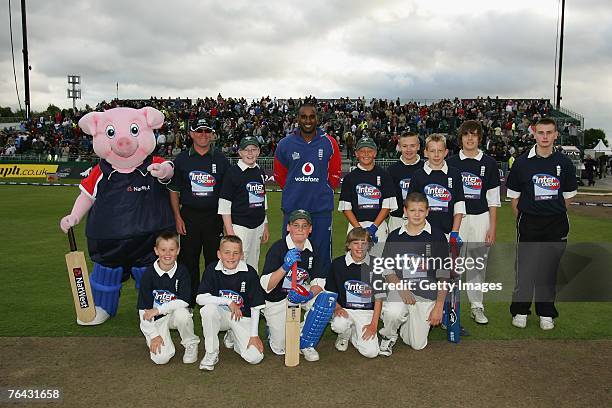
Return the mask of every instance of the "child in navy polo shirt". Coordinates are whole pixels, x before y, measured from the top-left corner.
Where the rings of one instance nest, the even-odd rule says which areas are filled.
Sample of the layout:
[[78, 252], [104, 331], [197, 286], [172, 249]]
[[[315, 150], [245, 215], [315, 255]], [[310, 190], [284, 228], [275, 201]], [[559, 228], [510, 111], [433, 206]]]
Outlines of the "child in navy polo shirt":
[[186, 268], [176, 261], [180, 248], [177, 234], [173, 232], [164, 232], [157, 237], [154, 251], [158, 258], [153, 264], [145, 270], [141, 280], [137, 306], [140, 318], [140, 328], [149, 347], [151, 359], [157, 364], [165, 364], [175, 355], [175, 348], [170, 335], [170, 329], [178, 329], [185, 351], [183, 358], [184, 363], [189, 364], [197, 361], [199, 339], [194, 333], [194, 326], [191, 313], [188, 309], [191, 293], [190, 275]]
[[[339, 334], [335, 343], [336, 350], [343, 352], [347, 350], [350, 341], [360, 354], [369, 358], [374, 358], [379, 354], [378, 335], [378, 324], [382, 308], [382, 304], [386, 294], [380, 285], [377, 290], [374, 280], [381, 275], [372, 275], [371, 261], [368, 251], [372, 241], [369, 232], [360, 226], [351, 230], [347, 236], [345, 246], [346, 255], [335, 258], [332, 262], [331, 269], [326, 280], [325, 291], [338, 293], [338, 298], [331, 325], [332, 330]], [[383, 283], [381, 278], [379, 283]]]
[[[264, 267], [260, 279], [260, 283], [265, 292], [265, 305], [264, 313], [269, 331], [269, 340], [272, 351], [278, 355], [285, 355], [285, 331], [287, 295], [291, 290], [292, 265], [297, 262], [297, 283], [306, 287], [310, 293], [310, 300], [302, 304], [304, 310], [309, 310], [314, 303], [314, 299], [324, 289], [326, 281], [324, 271], [322, 270], [321, 259], [308, 238], [312, 231], [312, 220], [310, 215], [307, 211], [299, 209], [289, 213], [286, 237], [274, 243], [270, 248], [266, 256]], [[319, 354], [314, 348], [310, 347], [300, 350], [307, 361], [319, 361]]]
[[226, 348], [232, 348], [246, 361], [251, 364], [258, 364], [263, 358], [263, 344], [258, 334], [260, 311], [264, 305], [263, 291], [260, 286], [257, 273], [253, 267], [246, 264], [242, 259], [242, 242], [237, 236], [227, 235], [221, 239], [218, 252], [219, 262], [209, 265], [206, 269], [195, 301], [202, 306], [200, 310], [204, 337], [206, 354], [200, 363], [200, 369], [212, 371], [218, 361], [219, 349], [219, 342], [218, 335], [219, 331], [227, 331], [224, 341]]
[[351, 171], [343, 180], [342, 185], [338, 210], [343, 212], [349, 223], [348, 230], [361, 226], [368, 230], [374, 243], [385, 241], [387, 234], [387, 227], [385, 220], [390, 212], [398, 208], [393, 180], [387, 172], [375, 164], [375, 160], [377, 152], [377, 147], [373, 139], [365, 136], [358, 141], [355, 153], [359, 162], [356, 168]]
[[427, 137], [425, 144], [425, 153], [428, 159], [422, 169], [417, 170], [410, 181], [409, 192], [419, 192], [425, 195], [428, 201], [429, 213], [427, 220], [431, 225], [440, 229], [449, 237], [449, 242], [462, 242], [459, 233], [462, 217], [466, 213], [461, 175], [456, 168], [448, 166], [445, 160], [448, 150], [446, 146], [446, 138], [441, 134], [433, 134]]
[[387, 170], [393, 180], [396, 191], [397, 201], [397, 209], [391, 212], [388, 221], [388, 232], [392, 231], [400, 227], [405, 224], [403, 217], [403, 204], [408, 192], [411, 178], [415, 171], [422, 168], [424, 163], [418, 153], [420, 146], [418, 134], [411, 132], [406, 132], [401, 134], [398, 143], [401, 150], [401, 155], [398, 161], [389, 166]]
[[263, 172], [256, 163], [260, 153], [259, 143], [255, 137], [247, 136], [240, 141], [239, 150], [240, 159], [237, 164], [228, 169], [220, 193], [218, 213], [222, 216], [226, 234], [239, 236], [243, 243], [244, 261], [258, 271], [260, 251], [260, 244], [269, 241], [269, 231], [266, 213], [267, 207], [267, 202]]
[[387, 239], [383, 253], [383, 260], [400, 257], [406, 258], [401, 265], [395, 264], [393, 270], [386, 269], [382, 272], [388, 284], [390, 289], [382, 310], [382, 318], [384, 326], [380, 331], [382, 338], [380, 346], [380, 354], [389, 357], [399, 334], [404, 342], [415, 350], [426, 348], [430, 326], [436, 326], [441, 323], [447, 290], [446, 280], [451, 275], [444, 265], [448, 263], [448, 243], [444, 233], [427, 221], [429, 210], [427, 198], [421, 193], [413, 192], [408, 194], [404, 204], [404, 211], [407, 221], [405, 225], [391, 232]]
[[[478, 284], [484, 282], [489, 248], [496, 240], [496, 230], [497, 208], [501, 207], [500, 194], [500, 182], [499, 173], [496, 161], [490, 156], [483, 153], [478, 147], [482, 139], [483, 128], [477, 120], [467, 120], [461, 124], [458, 132], [461, 149], [458, 155], [453, 156], [448, 159], [448, 165], [460, 169], [465, 199], [466, 214], [461, 223], [459, 232], [464, 242], [461, 249], [461, 256], [466, 258], [481, 259], [484, 263], [484, 267], [466, 267], [467, 282]], [[479, 324], [488, 324], [488, 319], [484, 313], [483, 292], [479, 290], [467, 290], [468, 298], [471, 304], [471, 317]]]

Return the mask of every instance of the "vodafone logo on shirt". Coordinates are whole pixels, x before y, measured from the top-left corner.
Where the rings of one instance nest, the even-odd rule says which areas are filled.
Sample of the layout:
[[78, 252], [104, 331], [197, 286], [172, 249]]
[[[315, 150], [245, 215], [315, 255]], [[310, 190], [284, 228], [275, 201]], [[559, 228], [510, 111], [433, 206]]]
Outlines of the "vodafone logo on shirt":
[[305, 162], [302, 166], [301, 171], [303, 176], [299, 176], [294, 178], [296, 182], [300, 182], [315, 183], [319, 182], [319, 178], [317, 177], [311, 177], [311, 176], [315, 171], [315, 167], [313, 163], [309, 162]]
[[313, 174], [315, 169], [313, 164], [309, 162], [305, 162], [307, 163], [304, 163], [301, 170], [302, 170], [302, 174], [309, 176]]

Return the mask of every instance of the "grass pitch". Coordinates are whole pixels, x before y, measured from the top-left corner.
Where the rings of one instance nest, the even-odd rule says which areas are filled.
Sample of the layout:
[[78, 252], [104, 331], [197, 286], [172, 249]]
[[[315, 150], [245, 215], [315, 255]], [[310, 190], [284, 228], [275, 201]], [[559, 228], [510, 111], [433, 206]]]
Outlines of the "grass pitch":
[[[117, 316], [103, 325], [95, 327], [81, 327], [76, 324], [69, 283], [67, 278], [64, 254], [69, 251], [67, 237], [59, 230], [59, 220], [69, 212], [79, 191], [72, 187], [0, 186], [0, 192], [4, 209], [0, 218], [3, 231], [0, 242], [3, 256], [0, 268], [4, 291], [0, 301], [4, 324], [0, 328], [0, 336], [140, 336], [135, 307], [137, 297], [132, 280], [124, 284]], [[462, 323], [472, 335], [465, 340], [492, 340], [525, 338], [586, 339], [612, 338], [612, 329], [608, 317], [612, 311], [612, 302], [580, 303], [575, 302], [557, 303], [560, 314], [555, 330], [545, 332], [539, 329], [536, 316], [531, 316], [527, 329], [519, 330], [511, 326], [507, 302], [494, 301], [488, 302], [485, 294], [485, 303], [490, 324], [480, 327], [470, 320], [467, 302], [463, 302]], [[571, 242], [612, 242], [612, 221], [609, 217], [571, 214]], [[509, 248], [515, 239], [514, 222], [509, 205], [504, 204], [498, 214], [498, 241], [503, 248]], [[280, 238], [280, 193], [271, 192], [269, 196], [269, 217], [271, 228], [271, 242], [262, 247], [261, 264], [270, 243]], [[334, 213], [334, 256], [341, 255], [347, 225], [343, 215]], [[79, 249], [86, 251], [84, 222], [75, 228]], [[513, 281], [513, 266], [505, 265], [500, 271], [508, 281]], [[443, 330], [432, 330], [432, 340], [445, 338]], [[198, 330], [201, 334], [198, 314], [194, 318]]]

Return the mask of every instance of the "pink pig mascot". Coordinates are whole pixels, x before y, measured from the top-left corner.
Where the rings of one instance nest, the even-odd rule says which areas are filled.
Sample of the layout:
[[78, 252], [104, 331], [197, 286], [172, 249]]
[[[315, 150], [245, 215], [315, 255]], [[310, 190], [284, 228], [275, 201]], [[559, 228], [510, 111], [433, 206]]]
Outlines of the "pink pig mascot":
[[96, 307], [96, 316], [93, 321], [85, 324], [77, 319], [77, 323], [83, 325], [99, 325], [116, 314], [122, 282], [128, 280], [131, 274], [139, 287], [140, 278], [148, 265], [152, 264], [156, 258], [153, 250], [157, 235], [164, 230], [176, 230], [166, 185], [174, 174], [173, 163], [152, 155], [156, 145], [153, 129], [158, 129], [163, 125], [164, 115], [154, 108], [145, 107], [141, 109], [116, 108], [103, 112], [90, 112], [79, 120], [79, 127], [86, 133], [93, 136], [93, 149], [102, 160], [80, 184], [81, 193], [77, 198], [70, 214], [61, 219], [60, 226], [65, 233], [71, 227], [79, 223], [83, 216], [89, 212], [86, 226], [89, 254], [95, 265], [90, 279]]

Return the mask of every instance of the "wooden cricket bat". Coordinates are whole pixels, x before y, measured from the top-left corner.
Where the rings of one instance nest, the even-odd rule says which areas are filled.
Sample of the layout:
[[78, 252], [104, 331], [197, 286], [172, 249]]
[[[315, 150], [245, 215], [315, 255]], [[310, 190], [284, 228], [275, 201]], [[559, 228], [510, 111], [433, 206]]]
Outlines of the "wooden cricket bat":
[[89, 276], [86, 261], [83, 252], [77, 250], [73, 229], [69, 228], [68, 235], [70, 247], [70, 252], [65, 255], [67, 268], [72, 291], [77, 318], [84, 323], [90, 322], [94, 319], [96, 314], [94, 301], [90, 285]]
[[[301, 314], [300, 305], [287, 301], [286, 317], [285, 362], [285, 366], [292, 367], [299, 365], [300, 355], [300, 326]], [[292, 264], [292, 289], [296, 289], [297, 283], [297, 263]]]

